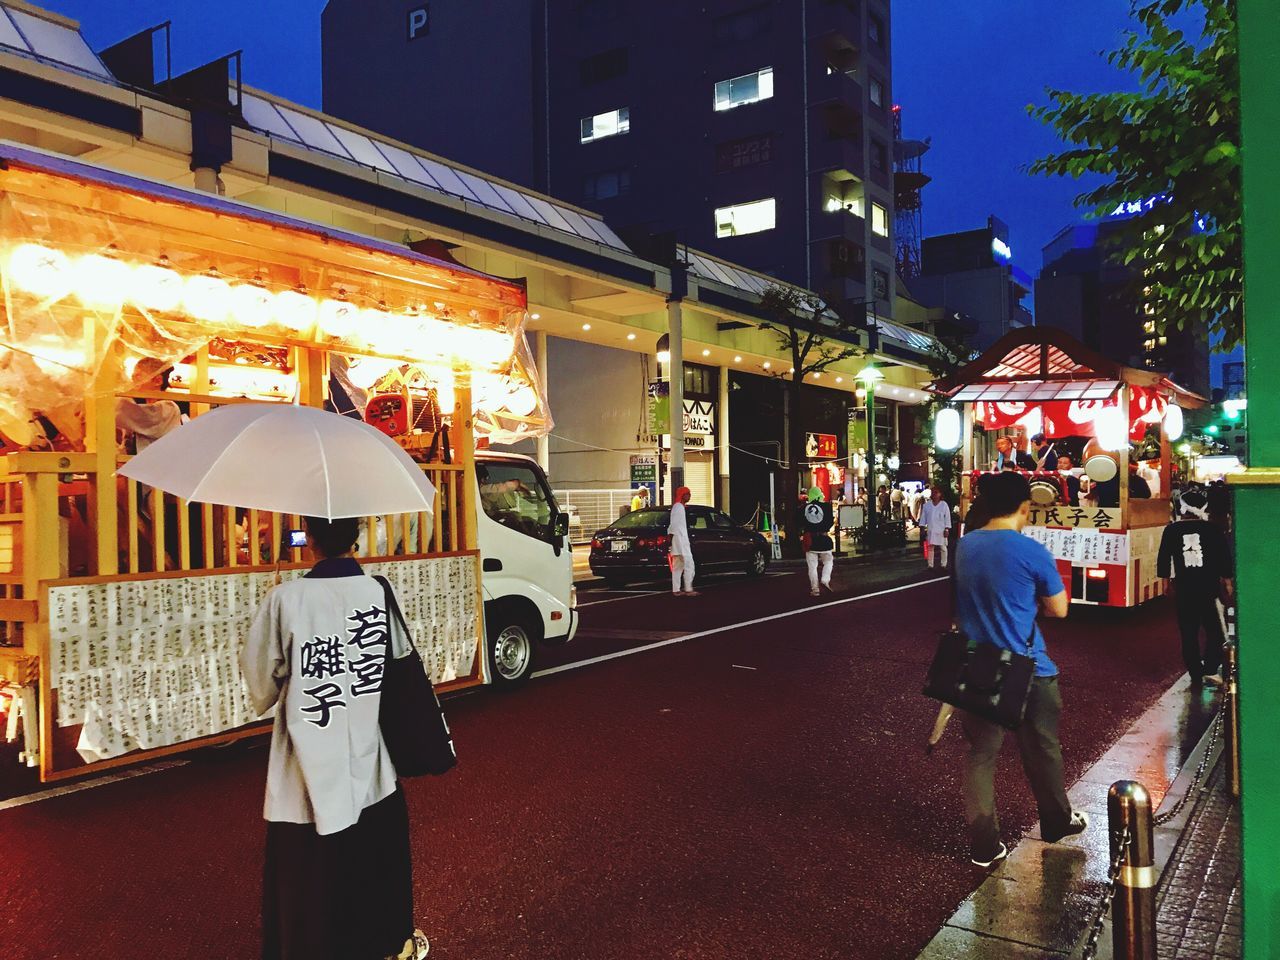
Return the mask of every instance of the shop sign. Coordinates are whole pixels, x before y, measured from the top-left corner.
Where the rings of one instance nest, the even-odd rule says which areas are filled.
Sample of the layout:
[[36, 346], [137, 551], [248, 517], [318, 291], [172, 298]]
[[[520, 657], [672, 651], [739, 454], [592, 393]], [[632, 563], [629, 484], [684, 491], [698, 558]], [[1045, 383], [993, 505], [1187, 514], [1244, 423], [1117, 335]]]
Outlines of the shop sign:
[[407, 11], [407, 39], [411, 41], [420, 38], [429, 34], [429, 13], [427, 4]]
[[851, 454], [860, 451], [865, 451], [868, 446], [868, 439], [866, 409], [862, 407], [849, 409], [847, 431], [848, 450]]
[[772, 157], [773, 137], [769, 133], [725, 142], [718, 145], [716, 149], [716, 172], [720, 173], [770, 162]]
[[833, 435], [812, 432], [806, 434], [806, 443], [805, 452], [806, 458], [829, 461], [838, 458], [837, 436]]
[[651, 483], [657, 480], [657, 455], [630, 455], [630, 479], [633, 484]]
[[647, 396], [647, 407], [648, 433], [655, 435], [669, 434], [671, 426], [669, 390], [671, 385], [665, 380], [651, 380], [648, 385]]
[[684, 411], [683, 428], [685, 436], [710, 436], [715, 432], [713, 427], [715, 414], [714, 403], [687, 399], [683, 403]]
[[1058, 505], [1048, 506], [1031, 505], [1028, 521], [1028, 526], [1080, 528], [1115, 529], [1120, 527], [1121, 512], [1119, 508], [1074, 507]]

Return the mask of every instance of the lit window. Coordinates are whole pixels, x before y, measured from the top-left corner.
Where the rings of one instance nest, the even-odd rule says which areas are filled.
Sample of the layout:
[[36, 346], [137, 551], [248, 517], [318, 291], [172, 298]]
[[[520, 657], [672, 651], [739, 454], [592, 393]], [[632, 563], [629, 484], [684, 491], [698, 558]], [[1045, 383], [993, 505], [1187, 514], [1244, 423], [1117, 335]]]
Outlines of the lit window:
[[886, 237], [889, 235], [889, 228], [886, 208], [873, 201], [871, 206], [872, 212], [871, 225], [873, 233], [879, 236]]
[[586, 143], [612, 136], [624, 134], [629, 131], [629, 108], [625, 107], [583, 119], [580, 123], [580, 143]]
[[1157, 340], [1158, 346], [1163, 346], [1167, 345], [1167, 336], [1160, 336]]
[[1145, 350], [1149, 352], [1155, 348], [1156, 342], [1154, 339], [1146, 339], [1143, 344]]
[[1155, 333], [1155, 321], [1146, 321], [1143, 326], [1144, 333], [1151, 334]]
[[718, 238], [722, 238], [749, 234], [773, 229], [776, 224], [776, 203], [774, 197], [762, 200], [720, 208], [715, 211], [716, 233]]
[[883, 82], [873, 76], [869, 82], [869, 98], [871, 103], [877, 107], [883, 107], [884, 101], [884, 89]]
[[756, 72], [716, 83], [714, 104], [715, 110], [721, 111], [771, 98], [773, 94], [773, 72], [770, 66]]

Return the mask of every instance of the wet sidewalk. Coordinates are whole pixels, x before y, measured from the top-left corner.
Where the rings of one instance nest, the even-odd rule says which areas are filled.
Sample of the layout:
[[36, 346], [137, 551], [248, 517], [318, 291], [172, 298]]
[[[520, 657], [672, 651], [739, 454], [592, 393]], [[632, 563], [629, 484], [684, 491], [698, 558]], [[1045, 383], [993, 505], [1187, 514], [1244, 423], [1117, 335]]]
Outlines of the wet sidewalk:
[[[1203, 737], [1217, 708], [1218, 697], [1209, 691], [1193, 691], [1186, 676], [1180, 678], [1068, 792], [1074, 806], [1089, 813], [1091, 826], [1084, 834], [1052, 845], [1041, 840], [1037, 824], [1011, 851], [1008, 857], [956, 911], [919, 956], [919, 960], [1022, 960], [1079, 955], [1081, 942], [1096, 913], [1110, 871], [1106, 803], [1109, 786], [1118, 779], [1135, 779], [1146, 785], [1154, 803], [1170, 807], [1191, 788], [1194, 771], [1208, 744]], [[1162, 864], [1178, 849], [1186, 822], [1203, 809], [1200, 800], [1189, 804], [1177, 818], [1156, 831], [1157, 862]], [[1187, 921], [1174, 919], [1180, 911], [1195, 911], [1195, 891], [1185, 885], [1166, 897], [1169, 922], [1187, 927]], [[1217, 953], [1178, 953], [1173, 947], [1159, 955], [1201, 960]], [[1109, 956], [1110, 933], [1104, 928], [1098, 960]], [[1230, 929], [1224, 919], [1217, 932]], [[1206, 917], [1205, 930], [1214, 922]]]

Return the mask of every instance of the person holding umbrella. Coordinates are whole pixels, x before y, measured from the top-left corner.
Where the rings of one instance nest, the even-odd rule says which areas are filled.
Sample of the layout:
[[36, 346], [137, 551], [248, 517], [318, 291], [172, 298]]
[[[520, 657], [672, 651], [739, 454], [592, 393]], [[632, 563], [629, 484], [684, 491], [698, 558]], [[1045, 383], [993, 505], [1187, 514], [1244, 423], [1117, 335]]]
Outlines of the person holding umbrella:
[[360, 516], [433, 512], [435, 489], [416, 464], [390, 437], [355, 419], [295, 404], [232, 404], [203, 415], [157, 440], [119, 469], [119, 474], [193, 502], [219, 504], [305, 517], [307, 544], [318, 561], [304, 577], [278, 584], [265, 595], [241, 654], [241, 667], [252, 702], [261, 713], [276, 707], [263, 810], [267, 831], [264, 877], [263, 960], [421, 960], [430, 947], [414, 923], [407, 809], [380, 721], [385, 676], [402, 673], [390, 661], [414, 656], [391, 586], [364, 575], [354, 556]]
[[[410, 655], [411, 642], [388, 608], [396, 600], [354, 560], [359, 520], [304, 518], [308, 546], [319, 560], [304, 577], [273, 587], [258, 610], [240, 661], [255, 708], [263, 713], [276, 706], [264, 810], [267, 828], [263, 907], [263, 960], [425, 957], [427, 938], [413, 923], [412, 871], [407, 806], [379, 727], [381, 680], [388, 652], [398, 658]], [[341, 903], [342, 910], [317, 909], [318, 905]]]
[[668, 531], [670, 537], [669, 558], [672, 575], [672, 590], [674, 596], [698, 596], [699, 592], [693, 589], [695, 567], [691, 543], [687, 525], [687, 516], [685, 506], [691, 498], [691, 489], [683, 486], [677, 489], [671, 509]]

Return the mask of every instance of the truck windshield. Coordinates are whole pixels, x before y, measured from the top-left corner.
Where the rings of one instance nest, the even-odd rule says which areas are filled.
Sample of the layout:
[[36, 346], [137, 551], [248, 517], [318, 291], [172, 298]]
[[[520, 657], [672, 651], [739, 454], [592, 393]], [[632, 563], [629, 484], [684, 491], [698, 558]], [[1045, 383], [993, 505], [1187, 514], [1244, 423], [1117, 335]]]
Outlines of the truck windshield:
[[555, 517], [558, 511], [541, 475], [532, 465], [519, 462], [481, 462], [476, 466], [482, 506], [486, 514], [498, 523], [536, 539], [549, 540], [553, 535]]

